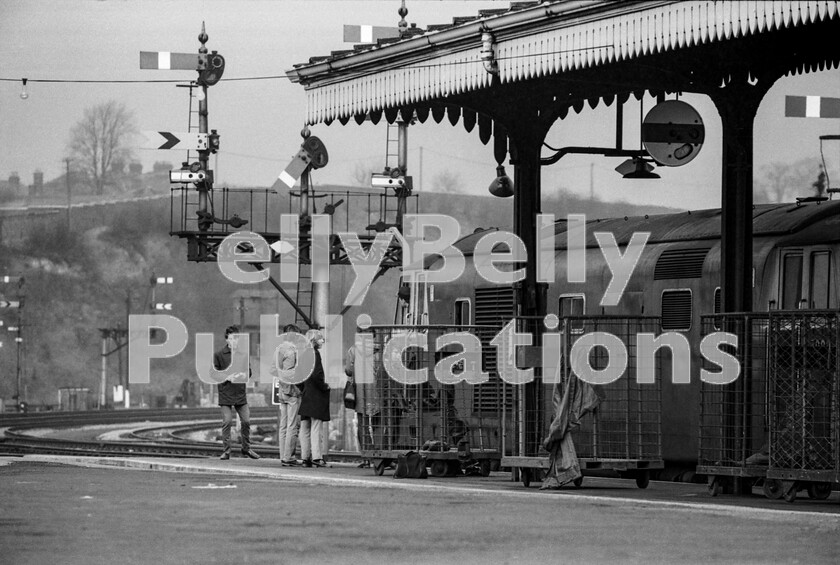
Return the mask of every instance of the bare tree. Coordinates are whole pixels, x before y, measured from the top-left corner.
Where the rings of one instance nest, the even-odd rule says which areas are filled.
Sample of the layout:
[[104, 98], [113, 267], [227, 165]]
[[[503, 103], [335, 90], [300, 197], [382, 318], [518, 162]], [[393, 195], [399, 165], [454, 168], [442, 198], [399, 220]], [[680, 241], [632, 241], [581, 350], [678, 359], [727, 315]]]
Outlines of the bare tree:
[[780, 203], [788, 201], [798, 196], [808, 196], [814, 191], [811, 180], [816, 163], [814, 159], [803, 159], [792, 163], [783, 163], [775, 162], [768, 165], [762, 169], [763, 174], [755, 179], [755, 203]]
[[67, 148], [78, 169], [84, 173], [92, 183], [96, 194], [103, 194], [105, 186], [111, 179], [113, 163], [120, 161], [126, 162], [131, 158], [132, 150], [129, 144], [136, 133], [133, 114], [121, 103], [113, 100], [85, 109], [83, 118], [71, 129], [71, 140]]
[[462, 184], [462, 182], [459, 174], [447, 170], [437, 174], [433, 179], [432, 186], [436, 192], [456, 193], [461, 191], [459, 189]]

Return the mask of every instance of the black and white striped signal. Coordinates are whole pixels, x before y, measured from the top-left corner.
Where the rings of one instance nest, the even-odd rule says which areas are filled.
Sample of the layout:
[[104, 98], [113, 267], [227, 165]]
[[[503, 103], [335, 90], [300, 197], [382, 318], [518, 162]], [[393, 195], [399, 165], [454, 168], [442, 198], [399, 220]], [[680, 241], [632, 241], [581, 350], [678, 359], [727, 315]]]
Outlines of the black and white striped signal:
[[284, 186], [291, 189], [300, 178], [309, 166], [313, 169], [318, 169], [324, 167], [328, 162], [328, 154], [326, 148], [319, 138], [315, 136], [310, 136], [301, 144], [301, 148], [284, 170], [277, 178], [272, 186], [272, 190], [277, 190]]

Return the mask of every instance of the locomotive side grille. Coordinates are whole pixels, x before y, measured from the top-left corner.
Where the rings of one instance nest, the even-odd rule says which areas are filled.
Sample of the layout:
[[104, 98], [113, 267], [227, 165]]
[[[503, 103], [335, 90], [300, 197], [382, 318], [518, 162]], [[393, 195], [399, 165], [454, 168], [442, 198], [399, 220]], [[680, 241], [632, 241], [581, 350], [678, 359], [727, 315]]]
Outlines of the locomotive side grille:
[[664, 251], [660, 256], [656, 264], [654, 274], [654, 280], [672, 279], [681, 278], [700, 278], [702, 275], [702, 269], [705, 258], [711, 248], [693, 248], [691, 249], [669, 249]]
[[[472, 406], [472, 413], [482, 412], [491, 415], [500, 414], [503, 400], [507, 410], [511, 411], [513, 407], [512, 395], [508, 385], [502, 382], [497, 373], [497, 358], [496, 347], [489, 345], [496, 332], [482, 330], [478, 336], [482, 343], [483, 355], [485, 362], [484, 370], [490, 374], [490, 380], [486, 383], [474, 387]], [[482, 326], [492, 326], [500, 329], [514, 317], [514, 289], [510, 287], [475, 288], [475, 324]]]
[[662, 330], [672, 330], [685, 331], [690, 329], [692, 320], [692, 295], [691, 290], [684, 289], [682, 290], [676, 290], [664, 291], [662, 295], [661, 312], [661, 324]]

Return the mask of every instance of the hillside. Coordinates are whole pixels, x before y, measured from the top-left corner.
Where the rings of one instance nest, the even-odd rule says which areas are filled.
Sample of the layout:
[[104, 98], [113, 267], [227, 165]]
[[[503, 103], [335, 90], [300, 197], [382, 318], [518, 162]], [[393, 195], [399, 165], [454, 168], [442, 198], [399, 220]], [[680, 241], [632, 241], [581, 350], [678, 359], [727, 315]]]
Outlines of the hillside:
[[[21, 394], [32, 405], [56, 405], [59, 387], [87, 387], [96, 398], [102, 369], [102, 328], [126, 328], [127, 313], [149, 313], [151, 274], [174, 277], [175, 284], [157, 286], [155, 301], [173, 303], [171, 314], [184, 321], [191, 338], [184, 352], [170, 359], [152, 361], [152, 383], [131, 386], [134, 403], [165, 395], [171, 401], [185, 378], [195, 380], [194, 337], [197, 332], [213, 332], [220, 348], [223, 328], [232, 323], [256, 324], [260, 313], [278, 313], [282, 324], [293, 320], [294, 312], [268, 283], [244, 287], [228, 282], [215, 265], [186, 262], [186, 242], [170, 236], [169, 199], [159, 198], [145, 201], [73, 208], [72, 229], [68, 230], [61, 211], [49, 219], [30, 219], [17, 239], [0, 242], [0, 273], [25, 275]], [[463, 235], [479, 227], [511, 227], [513, 200], [455, 194], [424, 193], [419, 200], [419, 212], [448, 214], [458, 219]], [[392, 271], [374, 284], [363, 307], [351, 309], [344, 318], [345, 342], [349, 342], [356, 316], [364, 311], [377, 323], [389, 323], [393, 320], [398, 273]], [[624, 203], [588, 202], [568, 195], [546, 200], [542, 209], [561, 217], [568, 213], [585, 213], [592, 218], [666, 212], [666, 208], [637, 207]], [[13, 340], [7, 338], [0, 352], [0, 397], [8, 401], [15, 393], [17, 362]], [[331, 312], [338, 312], [353, 277], [349, 268], [332, 268]], [[359, 231], [376, 219], [357, 206], [350, 211], [350, 219], [336, 212], [334, 230]], [[125, 350], [107, 356], [108, 388], [119, 383], [119, 373], [125, 374]], [[271, 207], [270, 214], [289, 209], [287, 196], [280, 205]], [[251, 229], [260, 230], [255, 219], [266, 212], [256, 209]], [[1, 313], [8, 326], [14, 319], [8, 310]], [[340, 187], [317, 187], [321, 190], [359, 190]], [[115, 343], [107, 343], [109, 352]], [[294, 293], [293, 284], [286, 289]]]

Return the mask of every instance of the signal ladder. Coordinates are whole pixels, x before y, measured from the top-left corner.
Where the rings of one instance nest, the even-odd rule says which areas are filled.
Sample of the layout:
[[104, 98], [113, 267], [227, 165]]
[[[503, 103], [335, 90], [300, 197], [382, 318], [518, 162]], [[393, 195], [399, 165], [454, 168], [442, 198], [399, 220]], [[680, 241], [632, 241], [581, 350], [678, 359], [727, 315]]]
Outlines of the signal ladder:
[[[392, 124], [387, 124], [386, 139], [386, 160], [385, 167], [388, 172], [392, 171], [400, 167], [400, 157], [401, 135], [405, 135], [404, 131], [401, 132], [401, 128], [406, 128], [408, 125], [400, 121], [396, 121]], [[380, 196], [381, 201], [380, 210], [381, 215], [380, 221], [386, 223], [395, 223], [399, 213], [399, 199], [394, 195], [389, 194], [387, 188], [384, 193]], [[400, 174], [404, 174], [407, 172], [402, 170]]]
[[[190, 133], [199, 131], [199, 126], [198, 113], [199, 115], [198, 105], [194, 105], [193, 100], [195, 97], [192, 91], [197, 88], [200, 92], [200, 87], [193, 83], [185, 86], [189, 89], [188, 129], [186, 130]], [[198, 210], [199, 203], [198, 196], [198, 191], [189, 190], [184, 192], [183, 215], [184, 220], [190, 217], [188, 213], [190, 209]], [[186, 162], [190, 164], [191, 160], [190, 151], [187, 149], [186, 158]], [[190, 199], [190, 194], [195, 194], [194, 198]], [[194, 213], [192, 217], [198, 218]]]
[[[299, 309], [307, 314], [311, 320], [313, 319], [312, 302], [312, 296], [311, 263], [305, 263], [300, 259], [299, 264], [298, 278], [295, 301]], [[306, 329], [308, 327], [299, 312], [295, 309], [295, 325], [302, 329]]]

